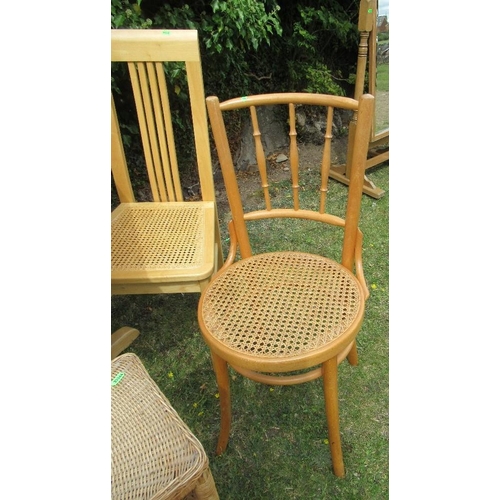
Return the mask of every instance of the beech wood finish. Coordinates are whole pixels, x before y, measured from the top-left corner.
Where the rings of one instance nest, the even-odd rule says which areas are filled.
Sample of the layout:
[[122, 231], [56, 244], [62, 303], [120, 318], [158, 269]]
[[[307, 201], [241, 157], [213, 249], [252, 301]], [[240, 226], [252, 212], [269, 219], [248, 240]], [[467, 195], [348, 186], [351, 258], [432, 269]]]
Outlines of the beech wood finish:
[[202, 445], [183, 421], [148, 373], [139, 358], [135, 354], [129, 353], [115, 358], [111, 364], [111, 443], [112, 447], [111, 488], [111, 500], [180, 500], [186, 498], [204, 500], [218, 500], [219, 496], [209, 466], [209, 462]]
[[131, 327], [125, 326], [112, 333], [111, 338], [111, 359], [115, 358], [131, 345], [134, 340], [139, 336], [140, 332], [136, 329]]
[[[368, 65], [368, 90], [372, 95], [376, 95], [377, 37], [377, 8], [378, 0], [360, 0], [360, 7], [358, 23], [358, 29], [360, 33], [360, 41], [358, 47], [358, 54], [354, 98], [358, 99], [363, 94]], [[378, 133], [375, 126], [375, 111], [372, 120], [371, 137], [367, 157], [366, 170], [367, 170], [389, 160], [389, 129]], [[353, 148], [353, 144], [357, 122], [356, 112], [349, 125], [349, 145], [345, 165], [332, 165], [330, 172], [330, 177], [345, 184], [349, 185]], [[376, 186], [369, 178], [365, 176], [363, 186], [364, 193], [376, 199], [382, 198], [384, 191]], [[382, 146], [387, 146], [386, 148], [378, 149]]]
[[[203, 82], [197, 30], [133, 30], [111, 30], [111, 62], [127, 64], [130, 74], [152, 199], [145, 202], [138, 202], [132, 186], [113, 97], [111, 104], [111, 134], [112, 172], [120, 204], [112, 213], [112, 294], [178, 293], [202, 291], [214, 273], [223, 262], [213, 179]], [[178, 166], [175, 139], [164, 68], [164, 63], [184, 62], [188, 85], [200, 186], [202, 199], [198, 201], [184, 201]]]
[[[198, 311], [198, 319], [203, 337], [210, 349], [220, 395], [221, 427], [216, 453], [221, 454], [228, 444], [231, 419], [231, 405], [228, 366], [250, 379], [267, 384], [292, 385], [322, 377], [333, 469], [336, 476], [344, 476], [345, 472], [341, 449], [337, 387], [337, 364], [347, 357], [351, 364], [357, 365], [356, 336], [362, 325], [365, 301], [369, 294], [364, 278], [361, 254], [362, 234], [358, 227], [366, 158], [372, 120], [374, 99], [372, 95], [362, 95], [359, 101], [336, 96], [298, 93], [283, 93], [251, 96], [233, 99], [220, 103], [217, 97], [207, 97], [208, 113], [227, 192], [232, 218], [229, 224], [230, 248], [226, 262], [201, 295]], [[342, 257], [337, 262], [318, 254], [290, 251], [253, 254], [247, 224], [252, 220], [283, 218], [314, 220], [343, 230]], [[269, 105], [283, 105], [289, 109], [291, 191], [289, 208], [274, 208], [266, 170], [266, 164], [258, 118], [258, 107]], [[251, 117], [265, 208], [254, 211], [245, 211], [241, 198], [224, 122], [225, 112], [248, 107]], [[301, 207], [299, 193], [301, 189], [295, 111], [298, 105], [323, 107], [327, 117], [323, 157], [318, 169], [318, 210]], [[351, 172], [345, 218], [327, 212], [328, 174], [330, 162], [333, 117], [335, 109], [346, 109], [356, 112], [358, 121], [354, 136]]]

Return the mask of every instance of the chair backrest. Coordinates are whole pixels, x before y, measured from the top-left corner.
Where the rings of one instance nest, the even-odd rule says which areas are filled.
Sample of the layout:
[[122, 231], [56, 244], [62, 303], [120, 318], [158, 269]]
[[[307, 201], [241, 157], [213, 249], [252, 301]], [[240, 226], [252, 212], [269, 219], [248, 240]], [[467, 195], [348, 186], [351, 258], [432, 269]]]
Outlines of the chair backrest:
[[[117, 63], [126, 63], [130, 77], [145, 161], [151, 192], [151, 201], [159, 202], [176, 201], [183, 201], [183, 193], [179, 175], [178, 152], [174, 136], [175, 122], [172, 115], [170, 97], [185, 91], [189, 98], [200, 187], [203, 201], [215, 201], [203, 81], [197, 31], [193, 30], [111, 30], [111, 61]], [[112, 95], [111, 114], [112, 142], [112, 172], [115, 185], [120, 202], [134, 202], [137, 198], [133, 191], [124, 150], [116, 108]], [[177, 82], [169, 87], [166, 77], [165, 66], [172, 63], [176, 64], [175, 71], [185, 68], [188, 89], [182, 90]]]
[[[231, 213], [230, 231], [237, 244], [241, 258], [245, 258], [253, 254], [249, 236], [248, 222], [262, 219], [279, 218], [308, 219], [343, 228], [341, 263], [351, 271], [359, 255], [362, 235], [358, 227], [363, 183], [373, 110], [373, 95], [363, 95], [359, 101], [348, 98], [328, 95], [297, 93], [282, 93], [249, 96], [231, 99], [221, 103], [217, 97], [207, 97], [207, 106], [209, 117], [227, 192]], [[248, 211], [242, 202], [238, 181], [239, 176], [235, 170], [233, 159], [224, 121], [231, 110], [240, 110], [244, 108], [249, 111], [252, 124], [257, 163], [262, 191], [262, 207]], [[259, 124], [259, 107], [271, 105], [287, 107], [289, 126], [289, 148], [288, 153], [290, 173], [290, 188], [287, 196], [280, 196], [279, 207], [273, 204], [273, 193], [268, 180], [268, 163], [263, 146], [264, 139]], [[334, 113], [338, 110], [349, 110], [357, 122], [353, 144], [352, 168], [347, 200], [340, 215], [331, 213], [331, 208], [327, 200], [333, 129]], [[320, 109], [324, 110], [326, 127], [322, 157], [317, 169], [317, 203], [313, 206], [301, 207], [302, 173], [299, 160], [298, 129], [296, 125], [296, 113], [308, 107], [317, 114]], [[229, 258], [234, 258], [236, 249], [232, 247]], [[289, 207], [283, 204], [289, 199]]]

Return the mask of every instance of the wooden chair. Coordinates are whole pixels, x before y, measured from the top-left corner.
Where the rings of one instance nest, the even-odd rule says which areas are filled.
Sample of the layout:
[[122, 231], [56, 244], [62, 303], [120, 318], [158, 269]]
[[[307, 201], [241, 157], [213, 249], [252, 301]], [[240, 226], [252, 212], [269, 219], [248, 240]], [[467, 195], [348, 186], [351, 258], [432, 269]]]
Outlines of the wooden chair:
[[134, 354], [128, 353], [117, 357], [111, 364], [111, 423], [112, 451], [111, 488], [113, 500], [181, 499], [186, 497], [198, 499], [215, 500], [219, 498], [206, 454], [201, 444], [186, 425], [149, 375], [138, 357]]
[[[133, 30], [111, 30], [111, 61], [117, 63], [126, 63], [130, 75], [151, 194], [151, 200], [139, 202], [132, 186], [113, 96], [111, 106], [111, 160], [113, 178], [120, 203], [112, 212], [112, 266], [111, 270], [112, 294], [129, 294], [199, 292], [205, 287], [213, 274], [222, 264], [222, 252], [213, 179], [200, 54], [196, 30]], [[164, 65], [183, 62], [186, 72], [201, 194], [200, 201], [185, 201], [180, 179], [172, 116]]]
[[[221, 427], [216, 453], [223, 453], [228, 443], [231, 418], [231, 408], [228, 365], [246, 377], [265, 384], [292, 385], [322, 377], [333, 469], [337, 477], [345, 474], [341, 448], [337, 388], [337, 366], [346, 356], [352, 365], [357, 364], [356, 336], [362, 325], [366, 299], [369, 295], [363, 274], [361, 255], [362, 234], [358, 227], [365, 166], [373, 109], [373, 96], [364, 94], [359, 100], [334, 96], [297, 93], [283, 93], [236, 98], [220, 103], [217, 97], [207, 97], [208, 112], [226, 188], [232, 219], [229, 224], [230, 240], [229, 255], [224, 265], [201, 295], [198, 312], [199, 323], [203, 337], [210, 348], [220, 395]], [[291, 218], [294, 225], [300, 219], [324, 223], [329, 230], [341, 232], [339, 262], [318, 254], [330, 248], [317, 248], [314, 253], [290, 251], [253, 252], [250, 235], [261, 237], [263, 229], [250, 231], [249, 226], [259, 221], [269, 225], [269, 219]], [[223, 118], [241, 108], [250, 111], [262, 188], [262, 207], [252, 211], [243, 206]], [[289, 119], [291, 184], [288, 196], [282, 195], [279, 207], [273, 206], [273, 193], [281, 189], [269, 183], [258, 118], [258, 107], [269, 105], [283, 105], [288, 108]], [[351, 175], [344, 217], [330, 214], [327, 196], [331, 146], [333, 113], [338, 108], [358, 113], [358, 124], [355, 135]], [[301, 186], [299, 180], [299, 148], [297, 144], [296, 111], [297, 106], [326, 110], [326, 128], [322, 163], [317, 169], [317, 208], [301, 207]], [[280, 240], [289, 240], [287, 232], [282, 230]], [[282, 205], [289, 198], [291, 207]]]

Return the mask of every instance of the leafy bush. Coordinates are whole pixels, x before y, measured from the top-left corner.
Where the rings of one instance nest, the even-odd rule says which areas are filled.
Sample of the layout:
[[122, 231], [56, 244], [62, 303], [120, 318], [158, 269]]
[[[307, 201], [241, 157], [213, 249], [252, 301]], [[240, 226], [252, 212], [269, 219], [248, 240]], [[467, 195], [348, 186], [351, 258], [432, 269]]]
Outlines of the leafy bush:
[[270, 35], [274, 33], [281, 36], [282, 30], [277, 13], [281, 7], [274, 5], [272, 11], [267, 13], [263, 3], [253, 0], [229, 0], [225, 1], [213, 0], [211, 4], [213, 12], [211, 16], [204, 16], [202, 26], [206, 36], [205, 45], [207, 49], [214, 49], [218, 53], [227, 50], [231, 52], [241, 50], [258, 50], [263, 43], [270, 45]]
[[142, 29], [149, 28], [152, 24], [152, 19], [142, 17], [141, 6], [142, 0], [137, 0], [137, 3], [131, 4], [129, 0], [111, 0], [111, 27], [115, 29], [123, 28]]
[[280, 50], [280, 58], [287, 62], [287, 74], [283, 78], [291, 90], [349, 95], [353, 91], [355, 79], [357, 55], [358, 35], [357, 29], [358, 7], [354, 2], [345, 2], [341, 0], [309, 1], [300, 0], [292, 2], [282, 2], [283, 46]]
[[[358, 4], [349, 0], [203, 0], [187, 3], [181, 0], [173, 0], [166, 3], [162, 0], [111, 0], [111, 28], [197, 29], [199, 33], [202, 57], [205, 91], [207, 95], [215, 94], [224, 99], [238, 95], [266, 92], [299, 91], [349, 95], [354, 89], [357, 55], [358, 34], [357, 30]], [[123, 115], [131, 107], [126, 75], [117, 69], [112, 68], [112, 88]], [[169, 65], [168, 76], [173, 81], [179, 102], [188, 98], [181, 80], [181, 72]], [[182, 114], [186, 106], [179, 105], [174, 114], [176, 121], [189, 133], [189, 120]], [[124, 130], [126, 142], [130, 131]]]

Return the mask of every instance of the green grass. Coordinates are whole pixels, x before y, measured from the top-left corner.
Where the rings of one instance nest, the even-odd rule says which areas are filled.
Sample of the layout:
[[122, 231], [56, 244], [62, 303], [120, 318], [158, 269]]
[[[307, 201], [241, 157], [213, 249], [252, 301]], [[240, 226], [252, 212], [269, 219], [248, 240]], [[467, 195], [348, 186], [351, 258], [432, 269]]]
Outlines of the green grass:
[[385, 64], [378, 64], [377, 67], [377, 81], [376, 79], [377, 90], [387, 92], [389, 91], [389, 63]]
[[[126, 325], [138, 328], [141, 334], [128, 350], [136, 353], [184, 420], [198, 437], [206, 449], [221, 500], [302, 499], [385, 499], [389, 497], [388, 474], [388, 364], [388, 295], [388, 212], [389, 202], [387, 165], [369, 171], [368, 176], [387, 194], [378, 201], [363, 195], [360, 226], [364, 234], [364, 256], [365, 274], [372, 293], [367, 303], [364, 325], [358, 336], [359, 366], [353, 367], [344, 361], [339, 367], [339, 389], [341, 430], [346, 476], [342, 480], [333, 475], [327, 437], [327, 430], [321, 382], [317, 380], [300, 386], [273, 388], [252, 382], [232, 372], [233, 421], [228, 449], [221, 457], [215, 457], [214, 452], [218, 434], [219, 416], [217, 389], [208, 350], [200, 335], [197, 322], [198, 294], [116, 296], [112, 298], [112, 331]], [[264, 233], [261, 228], [251, 232], [259, 238], [258, 249], [271, 249], [294, 244], [285, 227]], [[316, 229], [303, 227], [300, 234], [300, 241], [315, 248], [330, 248], [330, 239]], [[330, 191], [341, 200], [346, 197], [347, 187], [331, 180]], [[273, 187], [277, 196], [289, 196], [279, 183]], [[307, 186], [301, 194], [307, 203], [310, 190]], [[226, 226], [222, 224], [223, 237], [226, 243]], [[220, 214], [222, 220], [227, 220], [227, 214]], [[334, 243], [330, 251], [337, 251]]]

